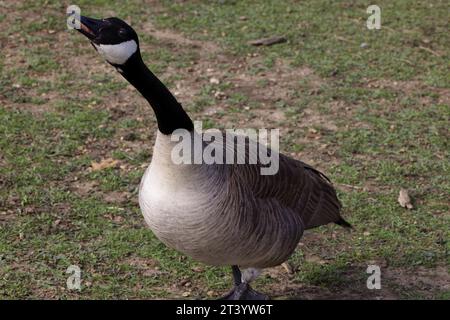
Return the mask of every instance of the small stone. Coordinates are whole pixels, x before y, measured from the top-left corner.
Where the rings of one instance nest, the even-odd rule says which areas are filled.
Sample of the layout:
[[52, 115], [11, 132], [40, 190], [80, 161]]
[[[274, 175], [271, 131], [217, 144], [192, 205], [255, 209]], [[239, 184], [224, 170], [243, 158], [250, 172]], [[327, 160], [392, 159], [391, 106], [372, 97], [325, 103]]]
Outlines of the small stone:
[[217, 85], [218, 84], [220, 83], [220, 80], [216, 78], [215, 79], [214, 77], [210, 79], [210, 83], [213, 84]]
[[218, 92], [215, 92], [214, 97], [219, 100], [225, 99], [226, 97], [225, 93], [220, 91], [216, 91]]

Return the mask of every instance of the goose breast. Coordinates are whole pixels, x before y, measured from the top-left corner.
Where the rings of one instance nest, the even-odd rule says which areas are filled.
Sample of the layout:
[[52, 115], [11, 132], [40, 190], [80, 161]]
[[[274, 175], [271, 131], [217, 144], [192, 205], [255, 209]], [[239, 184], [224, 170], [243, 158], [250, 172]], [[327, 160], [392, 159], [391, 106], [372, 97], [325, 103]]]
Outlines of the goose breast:
[[263, 199], [256, 197], [252, 186], [248, 186], [237, 174], [237, 167], [232, 165], [206, 165], [184, 164], [176, 165], [169, 159], [173, 144], [168, 137], [158, 134], [154, 149], [153, 159], [142, 180], [139, 195], [141, 209], [148, 226], [163, 243], [199, 261], [213, 265], [239, 265], [245, 267], [265, 267], [277, 265], [285, 261], [295, 248], [303, 232], [304, 226], [300, 216], [275, 198]]

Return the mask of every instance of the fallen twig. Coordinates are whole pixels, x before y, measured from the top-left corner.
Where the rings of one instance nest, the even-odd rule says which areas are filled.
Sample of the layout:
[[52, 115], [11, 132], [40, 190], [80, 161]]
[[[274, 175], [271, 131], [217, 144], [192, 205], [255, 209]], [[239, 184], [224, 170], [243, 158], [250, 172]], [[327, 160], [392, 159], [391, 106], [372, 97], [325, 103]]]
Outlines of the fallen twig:
[[275, 37], [264, 38], [247, 42], [251, 45], [256, 46], [268, 46], [272, 45], [286, 42], [288, 40], [284, 37], [280, 36], [273, 36]]

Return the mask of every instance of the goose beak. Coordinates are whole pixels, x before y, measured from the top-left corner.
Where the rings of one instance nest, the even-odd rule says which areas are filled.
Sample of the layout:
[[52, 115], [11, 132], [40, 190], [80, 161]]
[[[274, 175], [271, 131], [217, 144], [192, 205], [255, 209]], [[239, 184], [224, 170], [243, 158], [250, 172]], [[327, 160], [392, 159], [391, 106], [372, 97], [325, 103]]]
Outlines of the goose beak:
[[97, 37], [99, 33], [101, 28], [107, 23], [103, 20], [96, 19], [83, 16], [80, 16], [80, 23], [81, 27], [77, 30], [84, 35], [90, 40], [92, 41]]

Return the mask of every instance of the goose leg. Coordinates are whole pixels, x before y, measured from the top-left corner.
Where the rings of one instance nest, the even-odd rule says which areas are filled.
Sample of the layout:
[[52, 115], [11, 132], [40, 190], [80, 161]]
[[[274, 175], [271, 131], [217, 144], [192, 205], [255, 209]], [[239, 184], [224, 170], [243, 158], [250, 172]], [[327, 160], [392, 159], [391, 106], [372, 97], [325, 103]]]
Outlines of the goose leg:
[[219, 299], [222, 300], [269, 300], [269, 297], [266, 295], [258, 292], [252, 289], [248, 283], [242, 281], [242, 276], [241, 272], [237, 266], [232, 266], [232, 270], [234, 283], [234, 286], [228, 294]]

